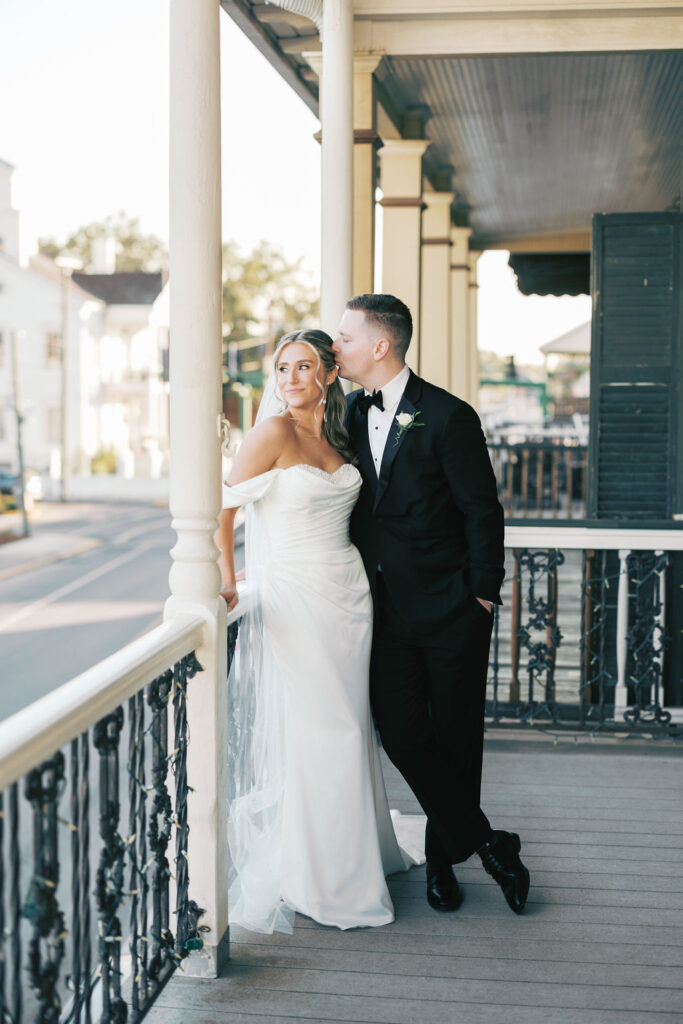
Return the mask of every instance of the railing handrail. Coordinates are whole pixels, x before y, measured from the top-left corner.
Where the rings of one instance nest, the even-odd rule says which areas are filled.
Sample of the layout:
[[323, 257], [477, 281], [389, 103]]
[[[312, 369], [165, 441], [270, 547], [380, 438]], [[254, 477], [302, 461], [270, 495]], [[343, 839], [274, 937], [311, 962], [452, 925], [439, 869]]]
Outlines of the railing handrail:
[[573, 437], [558, 437], [556, 438], [545, 438], [538, 441], [528, 440], [518, 442], [500, 441], [487, 441], [487, 447], [492, 450], [541, 450], [550, 452], [561, 451], [586, 453], [589, 446], [584, 442], [579, 441]]
[[81, 734], [202, 643], [204, 619], [192, 616], [178, 616], [157, 627], [16, 713], [0, 723], [0, 792], [21, 778], [67, 743]]
[[683, 529], [677, 524], [669, 528], [651, 528], [595, 527], [551, 525], [541, 525], [533, 522], [526, 525], [505, 525], [505, 546], [509, 548], [559, 548], [583, 550], [642, 550], [683, 551]]

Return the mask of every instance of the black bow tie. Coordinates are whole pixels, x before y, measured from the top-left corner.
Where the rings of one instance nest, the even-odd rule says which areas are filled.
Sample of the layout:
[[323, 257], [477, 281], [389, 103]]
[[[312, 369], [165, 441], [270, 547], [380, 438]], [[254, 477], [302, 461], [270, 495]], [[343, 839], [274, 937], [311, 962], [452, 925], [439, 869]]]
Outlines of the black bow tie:
[[384, 411], [382, 396], [382, 390], [378, 391], [373, 391], [372, 395], [366, 394], [359, 395], [357, 402], [357, 406], [359, 410], [363, 415], [367, 415], [368, 411], [371, 406], [377, 406], [380, 411]]

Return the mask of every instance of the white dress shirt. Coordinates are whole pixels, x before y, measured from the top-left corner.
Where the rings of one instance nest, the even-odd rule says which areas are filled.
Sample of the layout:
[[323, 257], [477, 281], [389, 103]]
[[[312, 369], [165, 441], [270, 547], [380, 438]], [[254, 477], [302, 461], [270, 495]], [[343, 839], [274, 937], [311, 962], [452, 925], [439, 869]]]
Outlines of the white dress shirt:
[[[367, 419], [369, 442], [375, 470], [379, 478], [384, 450], [394, 417], [409, 378], [410, 370], [405, 365], [398, 375], [381, 388], [384, 409], [381, 411], [375, 404], [369, 408]], [[372, 394], [366, 390], [365, 395]]]

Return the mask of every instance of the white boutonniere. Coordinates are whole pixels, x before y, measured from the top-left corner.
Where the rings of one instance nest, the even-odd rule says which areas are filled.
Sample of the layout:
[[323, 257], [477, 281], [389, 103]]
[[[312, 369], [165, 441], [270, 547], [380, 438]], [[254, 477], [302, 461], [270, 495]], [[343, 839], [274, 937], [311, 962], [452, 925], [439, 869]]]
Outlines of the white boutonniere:
[[397, 446], [404, 434], [415, 427], [422, 427], [426, 424], [415, 422], [417, 417], [422, 414], [419, 410], [412, 414], [406, 412], [398, 414], [395, 418], [399, 426], [399, 430], [394, 443]]

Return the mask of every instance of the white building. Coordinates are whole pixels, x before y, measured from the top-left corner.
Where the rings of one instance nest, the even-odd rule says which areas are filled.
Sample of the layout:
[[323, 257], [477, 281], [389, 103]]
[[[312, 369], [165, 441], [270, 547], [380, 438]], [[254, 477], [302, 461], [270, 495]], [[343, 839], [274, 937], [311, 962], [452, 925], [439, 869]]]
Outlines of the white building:
[[[55, 495], [54, 481], [60, 476], [62, 383], [61, 338], [66, 310], [67, 433], [69, 493], [78, 498], [115, 494], [122, 479], [158, 480], [168, 474], [168, 296], [161, 273], [114, 273], [112, 245], [102, 243], [96, 255], [98, 273], [65, 275], [50, 258], [38, 255], [23, 266], [18, 257], [18, 214], [11, 202], [12, 167], [0, 160], [0, 465], [16, 470], [17, 456], [10, 342], [15, 333], [24, 410], [24, 459], [26, 466], [45, 475], [46, 494]], [[108, 454], [115, 471], [107, 480], [101, 473], [93, 476], [93, 461]]]
[[111, 451], [116, 457], [116, 474], [125, 478], [157, 479], [168, 473], [168, 390], [167, 375], [168, 323], [168, 300], [161, 273], [74, 273], [73, 284], [101, 303], [97, 335], [88, 370], [91, 380], [91, 391], [84, 413], [86, 420], [82, 443], [89, 460], [98, 453]]

